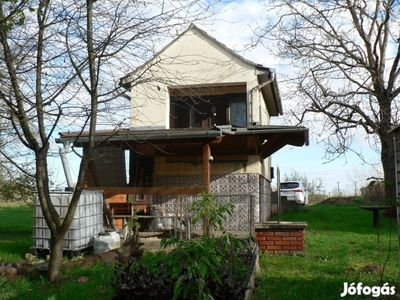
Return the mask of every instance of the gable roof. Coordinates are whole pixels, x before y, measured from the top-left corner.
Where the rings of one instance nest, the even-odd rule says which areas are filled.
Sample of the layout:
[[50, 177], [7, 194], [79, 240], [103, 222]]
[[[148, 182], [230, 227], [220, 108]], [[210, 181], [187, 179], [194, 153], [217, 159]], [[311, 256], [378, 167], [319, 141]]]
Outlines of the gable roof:
[[264, 66], [247, 59], [235, 52], [200, 28], [193, 24], [191, 24], [185, 31], [180, 34], [149, 60], [137, 68], [120, 79], [119, 85], [127, 89], [131, 89], [132, 77], [133, 75], [138, 73], [149, 65], [155, 60], [173, 44], [177, 42], [184, 35], [191, 31], [195, 31], [201, 34], [232, 55], [250, 66], [254, 67], [255, 72], [259, 85], [254, 87], [252, 91], [260, 90], [266, 104], [270, 116], [275, 116], [282, 115], [282, 105], [276, 78], [275, 70]]

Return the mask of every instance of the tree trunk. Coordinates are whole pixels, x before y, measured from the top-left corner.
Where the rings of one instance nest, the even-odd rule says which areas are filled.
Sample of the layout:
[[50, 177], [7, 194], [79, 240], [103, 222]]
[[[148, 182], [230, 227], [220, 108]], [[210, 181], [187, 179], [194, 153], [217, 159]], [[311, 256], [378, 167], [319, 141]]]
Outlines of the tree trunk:
[[210, 237], [211, 236], [210, 223], [210, 216], [207, 214], [206, 213], [203, 217], [203, 235], [207, 237]]
[[383, 97], [380, 98], [380, 110], [381, 118], [379, 126], [378, 134], [380, 139], [381, 145], [381, 158], [382, 166], [384, 174], [385, 192], [385, 199], [392, 201], [396, 200], [396, 184], [395, 163], [394, 142], [393, 135], [388, 132], [392, 129], [391, 118], [391, 100], [385, 93]]
[[384, 175], [385, 185], [385, 199], [392, 201], [396, 199], [396, 181], [395, 176], [394, 145], [394, 141], [392, 135], [386, 134], [384, 138], [381, 138], [381, 146], [382, 144], [381, 153], [381, 158]]
[[61, 270], [63, 257], [64, 235], [56, 237], [55, 238], [52, 233], [51, 242], [51, 252], [49, 264], [49, 282], [58, 284], [61, 283]]

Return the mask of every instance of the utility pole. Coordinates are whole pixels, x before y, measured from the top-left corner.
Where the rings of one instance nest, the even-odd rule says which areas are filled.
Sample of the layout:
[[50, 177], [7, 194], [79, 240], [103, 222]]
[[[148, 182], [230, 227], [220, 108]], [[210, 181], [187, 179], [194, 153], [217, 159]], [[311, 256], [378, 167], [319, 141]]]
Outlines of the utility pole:
[[340, 187], [339, 186], [340, 182], [337, 182], [338, 186], [337, 191], [338, 189], [338, 196], [340, 196]]

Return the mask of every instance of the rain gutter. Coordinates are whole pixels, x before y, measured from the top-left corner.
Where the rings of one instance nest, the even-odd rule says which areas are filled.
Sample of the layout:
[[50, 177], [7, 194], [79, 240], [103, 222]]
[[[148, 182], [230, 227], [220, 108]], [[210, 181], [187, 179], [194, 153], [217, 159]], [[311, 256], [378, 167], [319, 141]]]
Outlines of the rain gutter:
[[[221, 137], [224, 133], [221, 131], [214, 131], [206, 130], [208, 131], [192, 132], [181, 132], [173, 133], [169, 132], [161, 133], [141, 134], [137, 135], [133, 134], [129, 134], [109, 136], [96, 136], [96, 141], [110, 141], [133, 140], [150, 140], [163, 139], [170, 140], [186, 138], [212, 138]], [[67, 142], [72, 143], [80, 143], [89, 141], [87, 136], [83, 136], [81, 137], [63, 137], [55, 139], [56, 143], [63, 143]]]
[[270, 69], [269, 71], [269, 75], [270, 79], [252, 88], [250, 92], [250, 124], [255, 125], [256, 125], [254, 121], [254, 93], [258, 91], [267, 85], [271, 83], [275, 80], [275, 74], [273, 69]]
[[300, 132], [304, 133], [305, 139], [304, 143], [307, 147], [309, 144], [309, 129], [304, 127], [299, 127], [295, 128], [288, 128], [274, 129], [266, 130], [268, 129], [254, 130], [250, 130], [250, 129], [247, 131], [253, 134], [257, 134], [262, 133], [262, 134], [275, 133], [293, 133]]

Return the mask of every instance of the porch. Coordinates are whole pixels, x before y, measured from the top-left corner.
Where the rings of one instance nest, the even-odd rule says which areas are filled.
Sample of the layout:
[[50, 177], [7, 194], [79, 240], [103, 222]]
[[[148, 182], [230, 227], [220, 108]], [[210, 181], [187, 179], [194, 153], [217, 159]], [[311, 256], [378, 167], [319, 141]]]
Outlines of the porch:
[[[150, 212], [151, 206], [164, 206], [167, 213], [182, 218], [182, 214], [177, 214], [176, 199], [184, 199], [184, 207], [188, 207], [193, 200], [201, 192], [220, 194], [223, 201], [235, 202], [237, 197], [245, 197], [247, 202], [247, 215], [251, 205], [251, 219], [246, 215], [246, 221], [258, 222], [267, 220], [270, 214], [272, 172], [266, 158], [286, 145], [301, 146], [308, 143], [308, 129], [301, 127], [273, 126], [254, 126], [242, 128], [216, 126], [210, 129], [199, 128], [181, 129], [146, 130], [140, 131], [127, 129], [114, 131], [96, 131], [96, 157], [90, 162], [86, 175], [86, 189], [103, 190], [105, 199], [105, 211], [108, 218], [109, 226], [121, 230], [127, 217], [137, 210], [136, 214], [144, 216], [142, 222], [145, 226], [152, 218]], [[87, 149], [88, 133], [69, 133], [61, 133], [57, 142]], [[119, 206], [125, 211], [115, 213]], [[135, 208], [129, 206], [130, 201], [135, 203]]]

